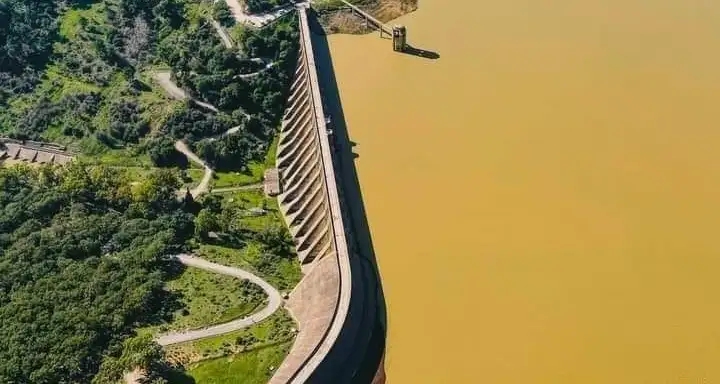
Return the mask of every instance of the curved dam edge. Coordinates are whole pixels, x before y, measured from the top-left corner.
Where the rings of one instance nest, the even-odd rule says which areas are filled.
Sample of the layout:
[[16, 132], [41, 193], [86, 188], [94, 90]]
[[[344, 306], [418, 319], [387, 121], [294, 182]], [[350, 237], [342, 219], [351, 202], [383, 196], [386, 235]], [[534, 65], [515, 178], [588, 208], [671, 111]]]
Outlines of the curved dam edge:
[[[355, 143], [350, 140], [338, 87], [326, 32], [320, 23], [318, 15], [313, 11], [309, 11], [309, 21], [320, 86], [325, 103], [325, 110], [332, 118], [333, 138], [335, 145], [336, 166], [340, 175], [341, 205], [346, 216], [346, 226], [351, 229], [348, 236], [351, 252], [351, 261], [354, 285], [350, 316], [335, 346], [337, 353], [331, 352], [328, 362], [334, 360], [337, 365], [343, 367], [352, 367], [353, 371], [345, 370], [335, 377], [343, 377], [349, 382], [361, 384], [371, 383], [376, 384], [385, 382], [384, 357], [387, 329], [387, 316], [380, 274], [378, 268], [359, 181], [355, 167], [355, 160], [357, 156], [353, 151]], [[352, 354], [342, 354], [343, 349], [352, 349]], [[346, 356], [342, 361], [339, 356]], [[335, 367], [336, 372], [342, 369]]]
[[[327, 117], [319, 76], [320, 72], [313, 44], [318, 35], [313, 38], [308, 7], [298, 7], [300, 30], [300, 52], [281, 132], [277, 164], [283, 191], [278, 197], [283, 215], [293, 237], [306, 275], [290, 295], [286, 306], [299, 324], [299, 332], [291, 351], [271, 379], [269, 383], [384, 383], [384, 372], [381, 364], [385, 346], [385, 311], [379, 277], [372, 253], [359, 252], [358, 248], [371, 247], [371, 242], [356, 239], [352, 229], [363, 220], [364, 211], [356, 201], [349, 208], [341, 186], [353, 186], [339, 176], [353, 163], [341, 159], [350, 145], [340, 145], [328, 130]], [[335, 87], [331, 93], [331, 105], [339, 101]], [[359, 190], [350, 192], [353, 200], [360, 197]], [[345, 131], [339, 140], [349, 142]], [[338, 121], [337, 128], [344, 129], [344, 121]], [[343, 120], [341, 114], [331, 120]], [[351, 177], [357, 182], [353, 167]], [[324, 54], [329, 54], [325, 41]]]

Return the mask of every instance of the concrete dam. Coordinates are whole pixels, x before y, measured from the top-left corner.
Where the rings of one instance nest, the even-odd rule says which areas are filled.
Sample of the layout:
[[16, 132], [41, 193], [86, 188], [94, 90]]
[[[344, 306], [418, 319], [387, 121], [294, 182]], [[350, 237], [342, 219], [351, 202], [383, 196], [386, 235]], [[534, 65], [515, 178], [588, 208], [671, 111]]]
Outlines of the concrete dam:
[[300, 27], [300, 49], [281, 130], [276, 163], [280, 188], [278, 198], [285, 221], [293, 237], [304, 275], [303, 279], [290, 294], [287, 307], [299, 325], [298, 335], [287, 357], [270, 380], [271, 384], [292, 383], [384, 383], [384, 376], [382, 361], [385, 341], [384, 308], [377, 270], [371, 258], [361, 252], [353, 232], [353, 221], [343, 189], [343, 181], [340, 170], [343, 160], [329, 122], [320, 82], [313, 39], [321, 38], [311, 33], [309, 8], [302, 6], [297, 11]]

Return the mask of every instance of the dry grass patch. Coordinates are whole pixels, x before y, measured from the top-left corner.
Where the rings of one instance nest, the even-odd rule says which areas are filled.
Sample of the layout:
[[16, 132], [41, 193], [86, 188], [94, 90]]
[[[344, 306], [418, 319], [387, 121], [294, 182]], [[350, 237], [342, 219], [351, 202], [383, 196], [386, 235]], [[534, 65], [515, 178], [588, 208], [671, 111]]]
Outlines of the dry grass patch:
[[363, 6], [361, 8], [383, 22], [389, 22], [403, 15], [411, 12], [417, 10], [417, 0], [378, 0], [376, 1], [370, 2], [370, 4]]
[[[348, 9], [343, 9], [342, 5], [337, 6], [333, 3], [331, 4], [325, 4], [322, 8], [323, 10], [320, 15], [320, 21], [328, 34], [336, 33], [359, 34], [365, 34], [376, 30], [372, 25], [366, 26], [363, 18], [350, 12]], [[403, 15], [411, 12], [417, 9], [417, 0], [353, 0], [349, 1], [357, 6], [382, 22], [387, 23]]]
[[364, 34], [373, 31], [374, 28], [366, 27], [361, 19], [355, 15], [351, 14], [349, 11], [338, 11], [330, 13], [321, 16], [320, 19], [324, 27], [326, 32], [330, 34], [335, 33], [358, 34]]

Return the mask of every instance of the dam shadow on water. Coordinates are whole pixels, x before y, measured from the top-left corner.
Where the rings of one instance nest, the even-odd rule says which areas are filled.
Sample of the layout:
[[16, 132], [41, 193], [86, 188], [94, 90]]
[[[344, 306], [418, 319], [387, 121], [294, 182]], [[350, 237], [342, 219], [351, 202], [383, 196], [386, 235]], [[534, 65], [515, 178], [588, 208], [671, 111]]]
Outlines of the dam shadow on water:
[[[373, 327], [358, 369], [349, 382], [355, 384], [367, 384], [372, 383], [379, 366], [384, 372], [383, 363], [387, 331], [387, 314], [380, 276], [363, 201], [358, 177], [354, 162], [358, 155], [352, 151], [356, 144], [350, 140], [343, 111], [339, 90], [337, 85], [327, 36], [313, 10], [308, 14], [319, 80], [326, 114], [332, 117], [330, 126], [333, 131], [335, 147], [335, 155], [338, 160], [345, 209], [349, 211], [352, 234], [360, 262], [369, 273], [366, 279], [367, 285], [376, 287], [373, 291], [375, 319], [372, 324], [360, 324], [364, 328]], [[344, 344], [341, 348], [353, 349], [359, 346], [353, 345]], [[359, 321], [350, 316], [346, 322], [354, 322]], [[365, 314], [370, 309], [364, 308]]]

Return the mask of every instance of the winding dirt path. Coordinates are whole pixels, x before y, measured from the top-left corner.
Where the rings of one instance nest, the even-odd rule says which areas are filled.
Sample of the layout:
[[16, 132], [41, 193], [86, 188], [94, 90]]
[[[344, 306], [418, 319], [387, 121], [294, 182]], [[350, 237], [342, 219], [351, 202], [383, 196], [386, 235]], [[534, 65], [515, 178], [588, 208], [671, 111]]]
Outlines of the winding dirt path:
[[[204, 170], [204, 174], [199, 184], [190, 191], [191, 195], [195, 198], [202, 194], [209, 192], [209, 185], [214, 172], [212, 168], [191, 150], [182, 140], [175, 141], [175, 149], [183, 154], [191, 161], [201, 166]], [[172, 97], [181, 100], [189, 99], [189, 95], [172, 81], [169, 71], [157, 71], [152, 74], [158, 82], [167, 93]], [[240, 130], [243, 126], [237, 126], [231, 128], [224, 132], [214, 137], [209, 140], [215, 140], [221, 137], [233, 134]], [[209, 104], [194, 100], [194, 102], [212, 111], [217, 112], [217, 108]], [[274, 63], [269, 63], [265, 68], [269, 68]], [[264, 59], [250, 59], [253, 60], [259, 60], [266, 62]], [[246, 117], [250, 117], [246, 113]]]
[[[230, 276], [249, 281], [261, 287], [268, 297], [266, 306], [248, 316], [221, 324], [184, 332], [173, 332], [162, 335], [156, 338], [157, 343], [163, 346], [181, 343], [224, 334], [246, 328], [267, 318], [280, 308], [284, 302], [278, 290], [261, 278], [248, 271], [211, 262], [196, 256], [187, 254], [180, 254], [173, 257], [186, 266], [198, 268], [211, 272]], [[190, 191], [193, 198], [208, 192], [210, 179], [212, 179], [213, 171], [206, 163], [190, 150], [188, 146], [182, 141], [178, 139], [175, 143], [175, 148], [190, 160], [204, 167], [205, 171], [203, 178], [199, 184]], [[212, 191], [218, 193], [262, 188], [262, 184], [253, 184], [245, 186], [222, 188]], [[126, 382], [131, 383], [130, 377], [126, 377]]]
[[[254, 72], [246, 74], [240, 74], [233, 77], [233, 79], [242, 79], [246, 80], [255, 77], [261, 73], [269, 69], [275, 65], [275, 62], [268, 58], [251, 58], [247, 59], [241, 59], [244, 60], [249, 61], [260, 64], [264, 64], [264, 67]], [[229, 35], [226, 30], [219, 22], [215, 20], [211, 20], [211, 22], [226, 49], [233, 49], [234, 43], [232, 39]]]
[[171, 71], [167, 70], [163, 70], [161, 71], [153, 71], [152, 76], [156, 81], [166, 92], [171, 97], [178, 100], [190, 100], [199, 106], [216, 113], [220, 112], [215, 106], [190, 97], [186, 91], [179, 87], [172, 80], [171, 75]]
[[198, 185], [193, 188], [190, 192], [193, 198], [196, 198], [200, 195], [208, 192], [209, 188], [210, 181], [212, 180], [213, 172], [214, 172], [206, 163], [190, 150], [190, 148], [181, 140], [175, 141], [175, 149], [183, 154], [191, 161], [203, 167], [204, 169], [204, 173], [203, 177]]
[[[235, 75], [234, 78], [247, 79], [249, 79], [257, 76], [263, 72], [273, 67], [276, 63], [271, 61], [268, 59], [259, 59], [265, 63], [264, 67], [252, 73]], [[253, 58], [255, 59], [250, 59], [251, 61], [255, 61], [259, 58]]]
[[[282, 296], [277, 289], [261, 278], [247, 271], [237, 268], [214, 263], [193, 255], [180, 254], [173, 257], [186, 266], [192, 267], [249, 281], [261, 287], [267, 296], [267, 304], [261, 309], [245, 317], [220, 324], [199, 329], [181, 332], [172, 332], [161, 335], [156, 338], [156, 342], [162, 346], [177, 344], [221, 335], [246, 328], [264, 320], [276, 312], [283, 304]], [[180, 100], [191, 100], [198, 105], [216, 113], [220, 111], [215, 107], [207, 103], [191, 98], [189, 94], [172, 81], [171, 71], [153, 71], [152, 76], [170, 97]], [[174, 143], [175, 149], [183, 154], [191, 161], [203, 167], [204, 173], [202, 180], [190, 192], [194, 199], [209, 191], [209, 186], [214, 171], [180, 139]], [[281, 10], [265, 15], [246, 15], [236, 0], [228, 0], [228, 4], [238, 22], [259, 25], [267, 24], [288, 11]], [[222, 26], [217, 21], [212, 20], [213, 26], [218, 33], [226, 48], [231, 49], [234, 43]], [[254, 77], [275, 65], [271, 60], [263, 58], [250, 58], [251, 61], [264, 63], [265, 67], [253, 73], [238, 76], [244, 79]], [[213, 193], [220, 193], [263, 188], [261, 183], [250, 185], [215, 189]], [[131, 372], [127, 372], [124, 376], [124, 381], [128, 384], [138, 383], [144, 376], [140, 370], [136, 369]], [[233, 134], [240, 130], [241, 126], [228, 129], [218, 137]]]
[[224, 45], [227, 49], [232, 49], [234, 44], [231, 38], [227, 32], [219, 22], [213, 19], [211, 22], [213, 26], [216, 30]]
[[241, 269], [217, 264], [192, 255], [182, 254], [174, 256], [178, 261], [187, 266], [203, 269], [207, 271], [234, 277], [249, 281], [261, 287], [267, 295], [268, 299], [267, 304], [263, 308], [256, 312], [243, 318], [230, 321], [230, 322], [190, 331], [168, 333], [160, 336], [156, 340], [160, 345], [166, 346], [216, 336], [243, 329], [257, 323], [262, 321], [270, 316], [282, 306], [283, 300], [279, 292], [271, 285], [259, 277], [251, 273]]

